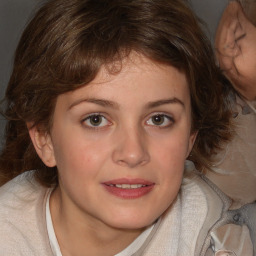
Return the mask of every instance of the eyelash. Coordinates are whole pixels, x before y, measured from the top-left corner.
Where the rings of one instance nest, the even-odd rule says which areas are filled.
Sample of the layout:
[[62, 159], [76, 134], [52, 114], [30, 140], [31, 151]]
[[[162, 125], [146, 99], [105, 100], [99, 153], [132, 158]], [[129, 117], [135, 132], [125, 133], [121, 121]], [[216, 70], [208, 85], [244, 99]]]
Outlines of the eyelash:
[[[84, 119], [80, 122], [85, 125], [86, 128], [91, 129], [97, 130], [98, 129], [103, 129], [106, 127], [111, 125], [112, 124], [103, 114], [99, 113], [92, 113], [84, 118]], [[149, 126], [159, 128], [167, 128], [171, 126], [175, 121], [173, 117], [169, 115], [161, 113], [154, 113], [156, 114], [151, 114], [151, 116], [146, 120], [146, 124]], [[163, 123], [159, 124], [159, 125], [155, 123], [152, 119], [153, 118], [164, 118]], [[92, 121], [92, 117], [99, 118], [99, 124], [97, 125], [93, 125], [92, 123], [93, 119]], [[108, 123], [102, 125], [102, 121]], [[87, 121], [91, 123], [90, 124], [86, 123]], [[168, 122], [168, 123], [163, 125], [161, 124], [165, 123]]]
[[[85, 124], [86, 128], [91, 129], [102, 129], [107, 126], [111, 125], [111, 123], [103, 114], [99, 113], [93, 113], [89, 115], [84, 118], [81, 122], [83, 124]], [[92, 118], [95, 117], [100, 118], [100, 124], [98, 125], [93, 125], [92, 122]], [[104, 121], [109, 123], [107, 124], [102, 126], [102, 120], [106, 120]], [[92, 124], [90, 125], [85, 123], [88, 121]]]
[[[169, 115], [161, 113], [157, 113], [152, 115], [151, 115], [149, 119], [146, 122], [148, 125], [153, 126], [157, 128], [167, 128], [173, 125], [175, 121], [173, 117]], [[161, 124], [158, 125], [153, 122], [155, 121], [152, 121], [152, 118], [156, 117], [155, 118], [157, 117], [164, 118], [163, 123], [169, 122], [168, 123], [163, 125]], [[153, 124], [150, 124], [149, 125], [150, 119]]]

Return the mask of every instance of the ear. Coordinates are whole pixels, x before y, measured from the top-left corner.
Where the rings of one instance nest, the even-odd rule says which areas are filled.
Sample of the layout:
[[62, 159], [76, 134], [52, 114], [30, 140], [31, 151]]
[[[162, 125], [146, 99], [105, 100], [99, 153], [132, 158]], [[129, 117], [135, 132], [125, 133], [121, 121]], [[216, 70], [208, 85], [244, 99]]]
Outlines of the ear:
[[190, 153], [191, 152], [197, 136], [198, 132], [199, 131], [195, 131], [191, 133], [189, 138], [188, 149], [186, 158], [187, 157], [188, 157]]
[[220, 67], [224, 70], [228, 70], [232, 68], [233, 63], [233, 58], [240, 54], [241, 54], [240, 50], [236, 42], [240, 38], [244, 36], [244, 32], [238, 17], [242, 14], [242, 9], [239, 3], [235, 1], [229, 3], [223, 14], [218, 26], [216, 34], [215, 39], [216, 54], [219, 61]]
[[51, 137], [49, 133], [44, 131], [40, 130], [40, 127], [36, 126], [34, 126], [30, 123], [27, 123], [29, 134], [35, 149], [38, 155], [45, 165], [49, 167], [53, 167], [57, 165], [56, 164], [53, 147]]

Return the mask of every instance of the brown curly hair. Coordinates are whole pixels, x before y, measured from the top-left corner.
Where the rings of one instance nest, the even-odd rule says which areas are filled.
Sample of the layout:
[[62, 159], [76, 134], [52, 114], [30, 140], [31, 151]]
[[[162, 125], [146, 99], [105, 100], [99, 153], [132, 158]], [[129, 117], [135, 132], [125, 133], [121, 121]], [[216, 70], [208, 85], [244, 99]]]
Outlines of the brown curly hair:
[[198, 21], [186, 2], [178, 0], [49, 0], [41, 7], [26, 28], [22, 36], [16, 51], [13, 71], [6, 91], [4, 115], [7, 119], [5, 142], [0, 158], [0, 182], [3, 183], [27, 170], [35, 169], [36, 178], [45, 186], [49, 186], [58, 182], [57, 169], [45, 166], [37, 155], [30, 139], [26, 124], [29, 122], [44, 127], [46, 131], [50, 131], [52, 115], [58, 95], [74, 90], [92, 81], [102, 66], [108, 65], [117, 60], [122, 61], [131, 51], [135, 51], [157, 62], [173, 66], [185, 72], [190, 86], [192, 110], [192, 129], [199, 132], [190, 157], [200, 169], [211, 164], [212, 158], [223, 142], [230, 140], [230, 113], [227, 102], [228, 87], [227, 82], [216, 66], [211, 46], [201, 29]]

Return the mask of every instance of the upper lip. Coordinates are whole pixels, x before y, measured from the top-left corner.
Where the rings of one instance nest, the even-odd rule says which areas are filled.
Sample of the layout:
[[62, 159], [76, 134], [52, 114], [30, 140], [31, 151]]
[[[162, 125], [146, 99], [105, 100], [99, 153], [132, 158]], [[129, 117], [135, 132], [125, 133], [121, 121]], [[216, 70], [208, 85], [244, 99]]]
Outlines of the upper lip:
[[154, 185], [155, 183], [144, 179], [136, 178], [135, 179], [131, 178], [118, 178], [120, 179], [116, 179], [103, 182], [102, 184], [109, 185], [124, 184], [128, 184], [132, 185], [135, 184], [139, 184], [148, 186], [150, 185]]

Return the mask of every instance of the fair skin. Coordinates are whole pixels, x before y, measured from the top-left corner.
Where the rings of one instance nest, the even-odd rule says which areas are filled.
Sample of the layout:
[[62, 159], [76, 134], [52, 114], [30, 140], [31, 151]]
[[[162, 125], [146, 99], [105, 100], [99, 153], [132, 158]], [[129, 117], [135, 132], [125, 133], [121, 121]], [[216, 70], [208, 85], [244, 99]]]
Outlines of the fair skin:
[[216, 34], [215, 44], [216, 52], [220, 67], [236, 89], [242, 96], [249, 100], [256, 100], [256, 57], [256, 28], [246, 16], [240, 4], [235, 1], [231, 1], [225, 10], [220, 21]]
[[191, 112], [189, 88], [185, 75], [173, 67], [156, 63], [141, 55], [133, 53], [122, 62], [122, 68], [119, 73], [112, 75], [103, 67], [99, 73], [91, 83], [77, 90], [58, 96], [53, 118], [53, 124], [50, 134], [42, 134], [35, 128], [30, 128], [30, 136], [39, 155], [47, 166], [57, 166], [59, 177], [59, 185], [54, 191], [51, 197], [50, 206], [53, 223], [63, 256], [70, 255], [113, 255], [119, 252], [129, 245], [146, 227], [150, 225], [170, 207], [177, 195], [181, 184], [185, 160], [191, 151], [196, 135], [191, 133]]

